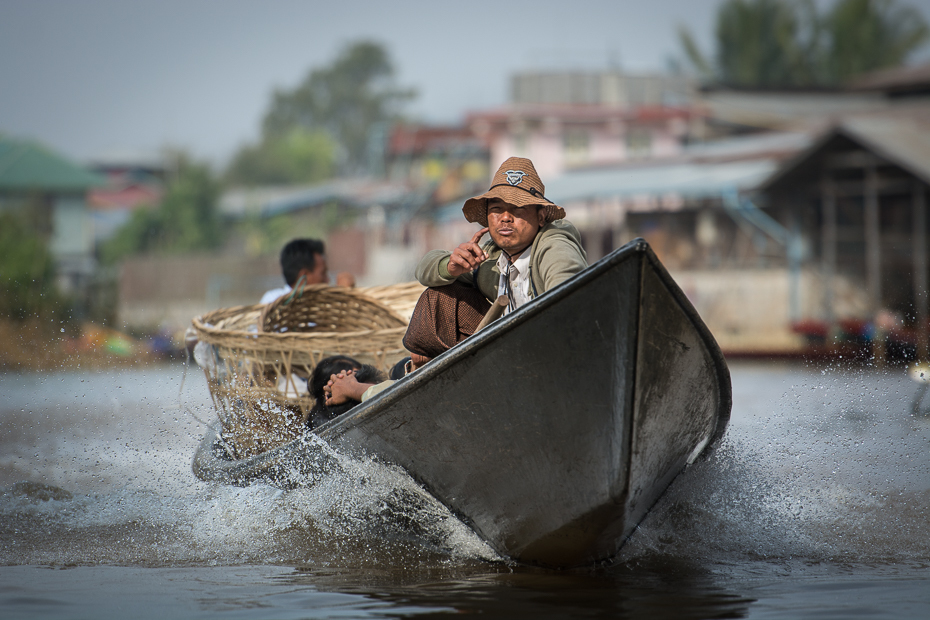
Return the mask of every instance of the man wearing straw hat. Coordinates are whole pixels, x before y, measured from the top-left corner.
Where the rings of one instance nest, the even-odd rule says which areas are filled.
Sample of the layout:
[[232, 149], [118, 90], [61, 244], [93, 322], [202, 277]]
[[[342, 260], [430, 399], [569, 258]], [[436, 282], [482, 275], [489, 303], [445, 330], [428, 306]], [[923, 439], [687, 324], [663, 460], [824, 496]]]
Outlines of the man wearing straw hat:
[[[565, 211], [544, 196], [544, 187], [530, 159], [511, 157], [500, 166], [488, 191], [465, 202], [463, 213], [468, 221], [480, 224], [483, 228], [451, 252], [436, 250], [427, 253], [417, 266], [416, 275], [419, 282], [428, 287], [418, 301], [404, 339], [404, 345], [412, 354], [406, 369], [415, 369], [473, 334], [493, 301], [504, 295], [509, 299], [504, 314], [514, 311], [532, 299], [553, 288], [587, 267], [586, 255], [577, 229], [565, 219]], [[393, 380], [377, 384], [359, 383], [349, 371], [333, 376], [324, 389], [326, 405], [340, 404], [349, 400], [364, 401], [393, 384]], [[398, 365], [392, 373], [392, 379], [397, 379], [405, 373]], [[490, 233], [491, 240], [483, 246], [477, 244], [486, 233]]]
[[[451, 252], [436, 250], [427, 253], [417, 266], [416, 275], [419, 282], [428, 287], [418, 301], [404, 339], [404, 345], [412, 354], [406, 370], [415, 369], [473, 334], [493, 301], [505, 294], [509, 302], [503, 313], [509, 313], [568, 279], [588, 266], [578, 230], [565, 219], [565, 210], [545, 198], [545, 189], [531, 160], [512, 156], [499, 167], [488, 191], [465, 202], [463, 212], [468, 221], [480, 224], [483, 228]], [[376, 385], [358, 382], [351, 373], [343, 372], [333, 376], [324, 389], [326, 405], [334, 405], [350, 400], [364, 401], [391, 385], [391, 380]], [[400, 378], [404, 373], [398, 365], [392, 373], [392, 379]], [[488, 232], [491, 240], [481, 246], [478, 241]]]
[[[428, 288], [415, 311], [404, 344], [418, 358], [432, 358], [472, 334], [493, 300], [505, 294], [509, 303], [503, 314], [509, 313], [568, 279], [588, 266], [578, 230], [565, 219], [565, 211], [545, 197], [545, 188], [531, 160], [512, 156], [497, 169], [488, 192], [467, 200], [462, 208], [465, 218], [484, 227], [471, 238], [451, 252], [436, 250], [427, 253], [419, 263], [416, 272], [417, 280]], [[490, 233], [490, 241], [481, 246], [478, 242], [485, 233]]]

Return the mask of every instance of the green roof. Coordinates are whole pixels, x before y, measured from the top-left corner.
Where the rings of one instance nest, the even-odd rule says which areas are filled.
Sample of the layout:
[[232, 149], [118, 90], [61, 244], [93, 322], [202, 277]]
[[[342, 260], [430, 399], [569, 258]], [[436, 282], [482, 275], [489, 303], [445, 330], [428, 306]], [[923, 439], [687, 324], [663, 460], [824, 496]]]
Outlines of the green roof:
[[85, 191], [90, 188], [104, 184], [105, 179], [35, 143], [0, 137], [0, 191]]

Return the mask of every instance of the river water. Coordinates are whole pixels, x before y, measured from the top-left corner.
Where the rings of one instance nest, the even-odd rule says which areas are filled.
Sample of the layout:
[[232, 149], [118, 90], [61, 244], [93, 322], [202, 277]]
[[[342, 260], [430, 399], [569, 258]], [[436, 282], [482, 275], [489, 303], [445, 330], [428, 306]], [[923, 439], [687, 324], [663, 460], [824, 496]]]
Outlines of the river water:
[[732, 363], [734, 401], [731, 425], [719, 448], [678, 477], [611, 565], [582, 570], [556, 571], [510, 566], [399, 470], [363, 461], [346, 462], [345, 470], [312, 488], [283, 491], [265, 485], [237, 488], [200, 482], [191, 474], [190, 461], [205, 427], [215, 419], [202, 373], [175, 364], [120, 371], [0, 374], [0, 618], [388, 618], [466, 613], [492, 617], [743, 618], [853, 618], [930, 617], [930, 393], [916, 415], [911, 406], [918, 388], [900, 369]]

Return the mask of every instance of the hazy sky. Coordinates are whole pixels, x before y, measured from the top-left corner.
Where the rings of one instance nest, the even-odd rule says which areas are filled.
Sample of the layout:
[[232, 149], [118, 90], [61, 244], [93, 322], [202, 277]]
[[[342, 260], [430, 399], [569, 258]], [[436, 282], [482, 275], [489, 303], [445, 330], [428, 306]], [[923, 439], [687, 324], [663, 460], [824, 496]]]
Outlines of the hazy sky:
[[[416, 88], [420, 95], [409, 110], [424, 121], [456, 122], [468, 111], [505, 103], [509, 75], [517, 70], [555, 67], [604, 68], [610, 61], [629, 71], [662, 70], [679, 51], [677, 25], [686, 24], [709, 51], [717, 0], [497, 0], [436, 1], [392, 0], [295, 1], [291, 0], [0, 0], [0, 133], [33, 138], [80, 160], [116, 151], [154, 151], [166, 145], [181, 147], [221, 164], [240, 143], [254, 139], [274, 87], [294, 87], [311, 67], [329, 63], [346, 43], [365, 38], [386, 44], [398, 70], [398, 83]], [[910, 1], [930, 18], [930, 0]]]

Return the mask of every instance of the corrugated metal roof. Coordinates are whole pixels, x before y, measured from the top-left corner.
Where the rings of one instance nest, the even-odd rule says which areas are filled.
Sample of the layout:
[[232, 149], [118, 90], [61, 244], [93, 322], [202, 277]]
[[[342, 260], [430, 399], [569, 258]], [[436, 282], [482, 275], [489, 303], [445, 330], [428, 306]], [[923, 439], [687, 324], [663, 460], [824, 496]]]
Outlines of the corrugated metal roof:
[[[657, 162], [650, 164], [568, 172], [546, 184], [546, 196], [557, 204], [564, 205], [573, 201], [621, 199], [652, 197], [660, 199], [675, 197], [685, 201], [719, 197], [726, 192], [743, 192], [752, 190], [775, 170], [778, 161], [774, 159], [755, 159], [757, 160], [707, 163], [693, 162]], [[463, 199], [437, 209], [437, 220], [446, 221], [460, 218]]]
[[685, 199], [697, 199], [720, 196], [721, 192], [734, 190], [741, 191], [752, 189], [775, 169], [777, 163], [769, 158], [760, 160], [717, 163], [693, 163], [657, 164], [646, 166], [571, 172], [554, 179], [546, 188], [547, 197], [557, 203], [585, 199], [607, 199], [617, 197], [622, 198], [648, 195], [661, 196], [676, 194]]
[[784, 156], [798, 152], [808, 147], [813, 141], [812, 135], [805, 132], [767, 132], [763, 133], [739, 136], [688, 145], [683, 151], [684, 158], [691, 160], [729, 160], [774, 157], [780, 155]]
[[851, 90], [903, 91], [919, 87], [926, 87], [930, 82], [930, 63], [926, 63], [916, 66], [899, 67], [871, 72], [854, 80], [850, 86]]
[[539, 119], [552, 118], [568, 122], [605, 122], [610, 120], [656, 122], [679, 118], [689, 118], [698, 115], [697, 109], [687, 106], [643, 105], [632, 107], [619, 107], [614, 105], [598, 104], [533, 103], [510, 104], [478, 112], [469, 113], [466, 122], [470, 126], [479, 121], [494, 123], [505, 123], [515, 119], [535, 118]]
[[893, 164], [909, 172], [926, 183], [930, 183], [930, 123], [906, 115], [890, 116], [884, 114], [847, 118], [835, 125], [819, 137], [809, 148], [778, 168], [760, 185], [760, 189], [768, 189], [805, 164], [837, 136], [845, 136]]
[[708, 117], [720, 122], [764, 128], [821, 128], [829, 124], [832, 119], [840, 115], [875, 112], [887, 109], [890, 105], [889, 101], [882, 93], [831, 91], [749, 91], [722, 89], [713, 89], [702, 92], [701, 105], [706, 109]]
[[405, 185], [396, 183], [358, 179], [342, 179], [328, 182], [314, 186], [300, 188], [288, 187], [277, 187], [236, 190], [226, 193], [220, 200], [220, 210], [227, 215], [239, 217], [251, 212], [267, 217], [322, 205], [333, 202], [363, 209], [376, 204], [386, 206], [402, 202], [410, 197], [410, 191]]
[[85, 191], [89, 188], [104, 185], [105, 179], [35, 143], [0, 137], [0, 191], [25, 191], [36, 190], [57, 192]]
[[840, 130], [853, 139], [859, 141], [879, 155], [913, 174], [925, 182], [930, 183], [930, 125], [907, 117], [876, 116], [848, 119], [841, 123]]

